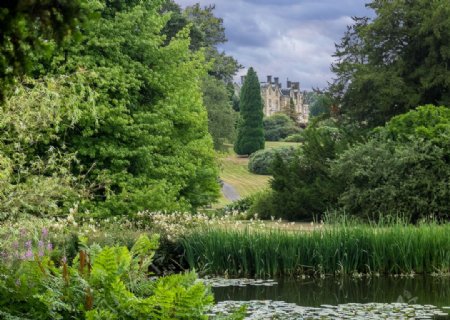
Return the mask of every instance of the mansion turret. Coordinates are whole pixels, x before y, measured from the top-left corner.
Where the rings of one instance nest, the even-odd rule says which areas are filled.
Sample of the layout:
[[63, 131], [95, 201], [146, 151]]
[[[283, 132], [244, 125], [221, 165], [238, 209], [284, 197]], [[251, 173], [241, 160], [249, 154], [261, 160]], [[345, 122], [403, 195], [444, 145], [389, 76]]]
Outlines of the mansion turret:
[[[300, 90], [300, 83], [298, 82], [287, 81], [287, 87], [283, 88], [278, 76], [273, 78], [269, 75], [266, 82], [261, 82], [261, 93], [264, 105], [263, 111], [265, 116], [270, 116], [276, 113], [284, 112], [293, 107], [297, 116], [297, 122], [301, 125], [306, 125], [308, 122], [309, 109], [308, 105], [304, 103], [304, 98], [303, 94]], [[241, 77], [242, 84], [245, 78], [246, 77]], [[294, 105], [291, 107], [291, 103]]]

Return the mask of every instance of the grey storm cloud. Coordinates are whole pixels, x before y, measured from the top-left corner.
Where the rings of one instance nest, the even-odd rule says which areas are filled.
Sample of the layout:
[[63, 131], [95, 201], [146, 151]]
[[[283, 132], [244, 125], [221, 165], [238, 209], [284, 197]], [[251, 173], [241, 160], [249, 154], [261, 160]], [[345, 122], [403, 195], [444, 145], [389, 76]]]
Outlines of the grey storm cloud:
[[215, 15], [223, 18], [228, 42], [222, 45], [221, 49], [236, 58], [245, 68], [239, 72], [236, 78], [246, 73], [247, 68], [251, 66], [257, 71], [261, 81], [268, 75], [278, 76], [284, 83], [287, 78], [294, 81], [300, 81], [302, 88], [307, 90], [313, 87], [326, 87], [328, 81], [332, 79], [333, 75], [330, 70], [330, 66], [333, 61], [332, 55], [335, 49], [335, 43], [339, 43], [348, 25], [352, 23], [352, 16], [373, 16], [373, 12], [365, 7], [366, 0], [174, 0], [183, 7], [197, 3], [203, 6], [212, 4], [216, 4]]

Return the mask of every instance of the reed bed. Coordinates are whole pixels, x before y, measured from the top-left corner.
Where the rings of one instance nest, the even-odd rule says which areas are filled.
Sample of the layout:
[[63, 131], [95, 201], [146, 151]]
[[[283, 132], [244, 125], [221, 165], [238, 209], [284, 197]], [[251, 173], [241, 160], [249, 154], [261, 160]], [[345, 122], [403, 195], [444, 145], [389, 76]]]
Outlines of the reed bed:
[[348, 275], [377, 274], [450, 274], [450, 225], [426, 224], [428, 225], [411, 226], [397, 225], [386, 227], [364, 225], [352, 226], [330, 226], [308, 232], [292, 232], [284, 230], [258, 230], [250, 228], [231, 230], [212, 226], [201, 230], [193, 231], [181, 239], [181, 244], [184, 248], [186, 260], [191, 268], [206, 274], [255, 277], [296, 276], [307, 274], [320, 275], [333, 274]]

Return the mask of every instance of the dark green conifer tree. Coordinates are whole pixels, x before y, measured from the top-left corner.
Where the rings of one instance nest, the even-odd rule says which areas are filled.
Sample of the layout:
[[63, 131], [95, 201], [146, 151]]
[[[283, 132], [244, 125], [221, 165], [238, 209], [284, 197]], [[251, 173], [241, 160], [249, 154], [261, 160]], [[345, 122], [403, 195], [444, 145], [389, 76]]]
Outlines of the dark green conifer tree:
[[256, 151], [264, 148], [263, 112], [263, 106], [259, 81], [256, 73], [251, 67], [248, 72], [241, 91], [240, 100], [240, 117], [238, 127], [238, 135], [234, 147], [235, 152], [239, 155], [248, 155]]

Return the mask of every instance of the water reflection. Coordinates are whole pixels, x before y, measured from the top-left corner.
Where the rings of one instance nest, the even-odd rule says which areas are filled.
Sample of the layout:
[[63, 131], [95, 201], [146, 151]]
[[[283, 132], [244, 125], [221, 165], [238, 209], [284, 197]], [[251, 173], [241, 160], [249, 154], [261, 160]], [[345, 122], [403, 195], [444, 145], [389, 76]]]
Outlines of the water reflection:
[[323, 304], [338, 305], [336, 304], [380, 302], [390, 303], [395, 302], [404, 302], [412, 304], [430, 304], [440, 307], [450, 306], [450, 277], [438, 278], [417, 276], [413, 278], [402, 278], [386, 277], [357, 279], [345, 278], [305, 279], [306, 280], [277, 279], [278, 285], [270, 287], [262, 286], [230, 287], [221, 287], [213, 289], [216, 301], [233, 300], [247, 301], [252, 300], [270, 300], [283, 301], [303, 306], [319, 306]]

